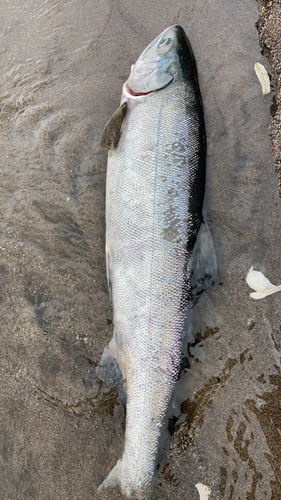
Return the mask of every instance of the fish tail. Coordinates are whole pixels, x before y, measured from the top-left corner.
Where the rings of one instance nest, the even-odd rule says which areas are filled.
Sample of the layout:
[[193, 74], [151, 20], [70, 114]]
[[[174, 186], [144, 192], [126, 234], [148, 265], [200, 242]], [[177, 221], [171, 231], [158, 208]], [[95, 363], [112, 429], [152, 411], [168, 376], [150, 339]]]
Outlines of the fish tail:
[[121, 475], [121, 467], [122, 463], [121, 459], [119, 459], [116, 464], [108, 475], [106, 479], [100, 485], [97, 490], [99, 492], [105, 488], [112, 488], [116, 486], [121, 483], [120, 479]]

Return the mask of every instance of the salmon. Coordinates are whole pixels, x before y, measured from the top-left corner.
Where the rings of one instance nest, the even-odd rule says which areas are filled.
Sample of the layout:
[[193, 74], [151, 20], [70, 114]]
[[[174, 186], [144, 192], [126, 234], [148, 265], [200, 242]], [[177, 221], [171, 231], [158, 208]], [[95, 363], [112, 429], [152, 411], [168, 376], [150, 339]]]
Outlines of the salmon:
[[191, 47], [182, 27], [177, 25], [168, 28], [150, 43], [132, 67], [128, 80], [124, 83], [120, 106], [106, 126], [102, 139], [102, 146], [109, 149], [108, 157], [106, 195], [106, 254], [108, 283], [113, 304], [114, 336], [101, 358], [100, 369], [106, 371], [106, 366], [115, 366], [115, 373], [121, 372], [126, 404], [126, 424], [124, 453], [98, 490], [119, 484], [123, 495], [127, 497], [146, 498], [154, 480], [160, 439], [173, 389], [179, 373], [184, 335], [184, 323], [191, 294], [192, 253], [203, 218], [202, 211], [205, 187], [206, 143], [202, 104], [195, 62]]

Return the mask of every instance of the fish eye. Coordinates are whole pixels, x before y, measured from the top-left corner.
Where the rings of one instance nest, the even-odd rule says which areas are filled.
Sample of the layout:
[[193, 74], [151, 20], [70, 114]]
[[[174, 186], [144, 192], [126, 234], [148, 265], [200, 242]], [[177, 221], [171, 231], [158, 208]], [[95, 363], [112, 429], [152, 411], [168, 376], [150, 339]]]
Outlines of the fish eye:
[[166, 46], [170, 45], [171, 41], [171, 38], [165, 38], [163, 39], [159, 42], [158, 47], [163, 47], [165, 44]]

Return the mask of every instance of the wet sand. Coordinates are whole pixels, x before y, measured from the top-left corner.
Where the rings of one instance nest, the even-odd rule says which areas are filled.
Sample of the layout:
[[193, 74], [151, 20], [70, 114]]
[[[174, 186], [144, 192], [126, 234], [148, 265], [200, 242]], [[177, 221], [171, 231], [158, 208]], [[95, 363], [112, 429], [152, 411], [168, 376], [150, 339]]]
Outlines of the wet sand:
[[[281, 342], [280, 293], [256, 302], [250, 299], [245, 277], [251, 266], [261, 271], [275, 284], [281, 284], [280, 257], [280, 201], [275, 166], [280, 164], [280, 41], [277, 36], [281, 9], [279, 2], [260, 2], [240, 0], [215, 3], [209, 0], [170, 3], [157, 1], [113, 2], [107, 0], [78, 2], [29, 0], [19, 7], [18, 2], [1, 0], [0, 35], [0, 146], [1, 150], [0, 245], [0, 377], [0, 497], [4, 500], [96, 500], [96, 489], [122, 454], [124, 438], [124, 410], [115, 389], [102, 386], [95, 374], [95, 367], [112, 335], [112, 311], [107, 290], [104, 251], [104, 203], [107, 154], [99, 148], [103, 126], [118, 106], [122, 87], [135, 60], [150, 41], [170, 24], [179, 23], [185, 28], [195, 53], [204, 105], [208, 145], [208, 165], [205, 213], [213, 235], [218, 261], [219, 287], [204, 293], [194, 308], [186, 365], [178, 392], [183, 416], [171, 426], [171, 449], [166, 452], [157, 478], [154, 499], [200, 499], [194, 484], [203, 483], [211, 489], [209, 500], [281, 500], [281, 420], [280, 416], [281, 382], [280, 346]], [[262, 63], [273, 76], [274, 94], [263, 96], [253, 67], [256, 61]], [[261, 53], [256, 23], [260, 14], [259, 33], [272, 67]], [[101, 498], [122, 499], [118, 490], [106, 492]]]
[[281, 197], [281, 156], [280, 139], [281, 123], [280, 112], [281, 90], [280, 84], [281, 64], [281, 33], [280, 29], [281, 23], [281, 9], [280, 2], [276, 1], [268, 1], [258, 0], [259, 12], [259, 19], [256, 24], [259, 34], [260, 43], [263, 55], [267, 57], [271, 67], [271, 82], [274, 93], [272, 98], [272, 102], [270, 110], [273, 118], [270, 128], [270, 133], [272, 144], [274, 160], [279, 181], [279, 193]]

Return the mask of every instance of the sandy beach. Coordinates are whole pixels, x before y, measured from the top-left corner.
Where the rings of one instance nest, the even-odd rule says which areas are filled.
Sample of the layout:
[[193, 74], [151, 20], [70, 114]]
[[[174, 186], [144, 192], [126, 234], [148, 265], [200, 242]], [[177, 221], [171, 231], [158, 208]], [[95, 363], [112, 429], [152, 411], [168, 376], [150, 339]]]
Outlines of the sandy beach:
[[[201, 483], [210, 489], [209, 500], [281, 500], [281, 362], [281, 293], [276, 294], [259, 301], [251, 299], [246, 277], [251, 266], [260, 271], [275, 285], [281, 285], [280, 248], [281, 244], [280, 217], [281, 142], [280, 137], [281, 1], [230, 0], [215, 2], [208, 0], [151, 1], [71, 0], [28, 0], [20, 5], [14, 0], [0, 0], [0, 147], [1, 151], [0, 214], [0, 496], [1, 500], [122, 500], [119, 490], [107, 491], [98, 497], [97, 488], [121, 456], [124, 442], [125, 411], [116, 388], [104, 386], [96, 375], [95, 369], [113, 333], [112, 308], [107, 289], [105, 262], [105, 187], [107, 155], [100, 145], [103, 127], [119, 105], [123, 82], [127, 79], [131, 66], [151, 40], [168, 26], [177, 23], [186, 31], [195, 55], [204, 107], [208, 149], [205, 215], [212, 233], [218, 261], [218, 287], [204, 292], [194, 307], [184, 371], [175, 396], [182, 412], [181, 418], [170, 422], [171, 443], [163, 458], [156, 480], [154, 500], [200, 500], [195, 484]], [[264, 96], [253, 66], [256, 62], [263, 64], [271, 77], [271, 93]]]

